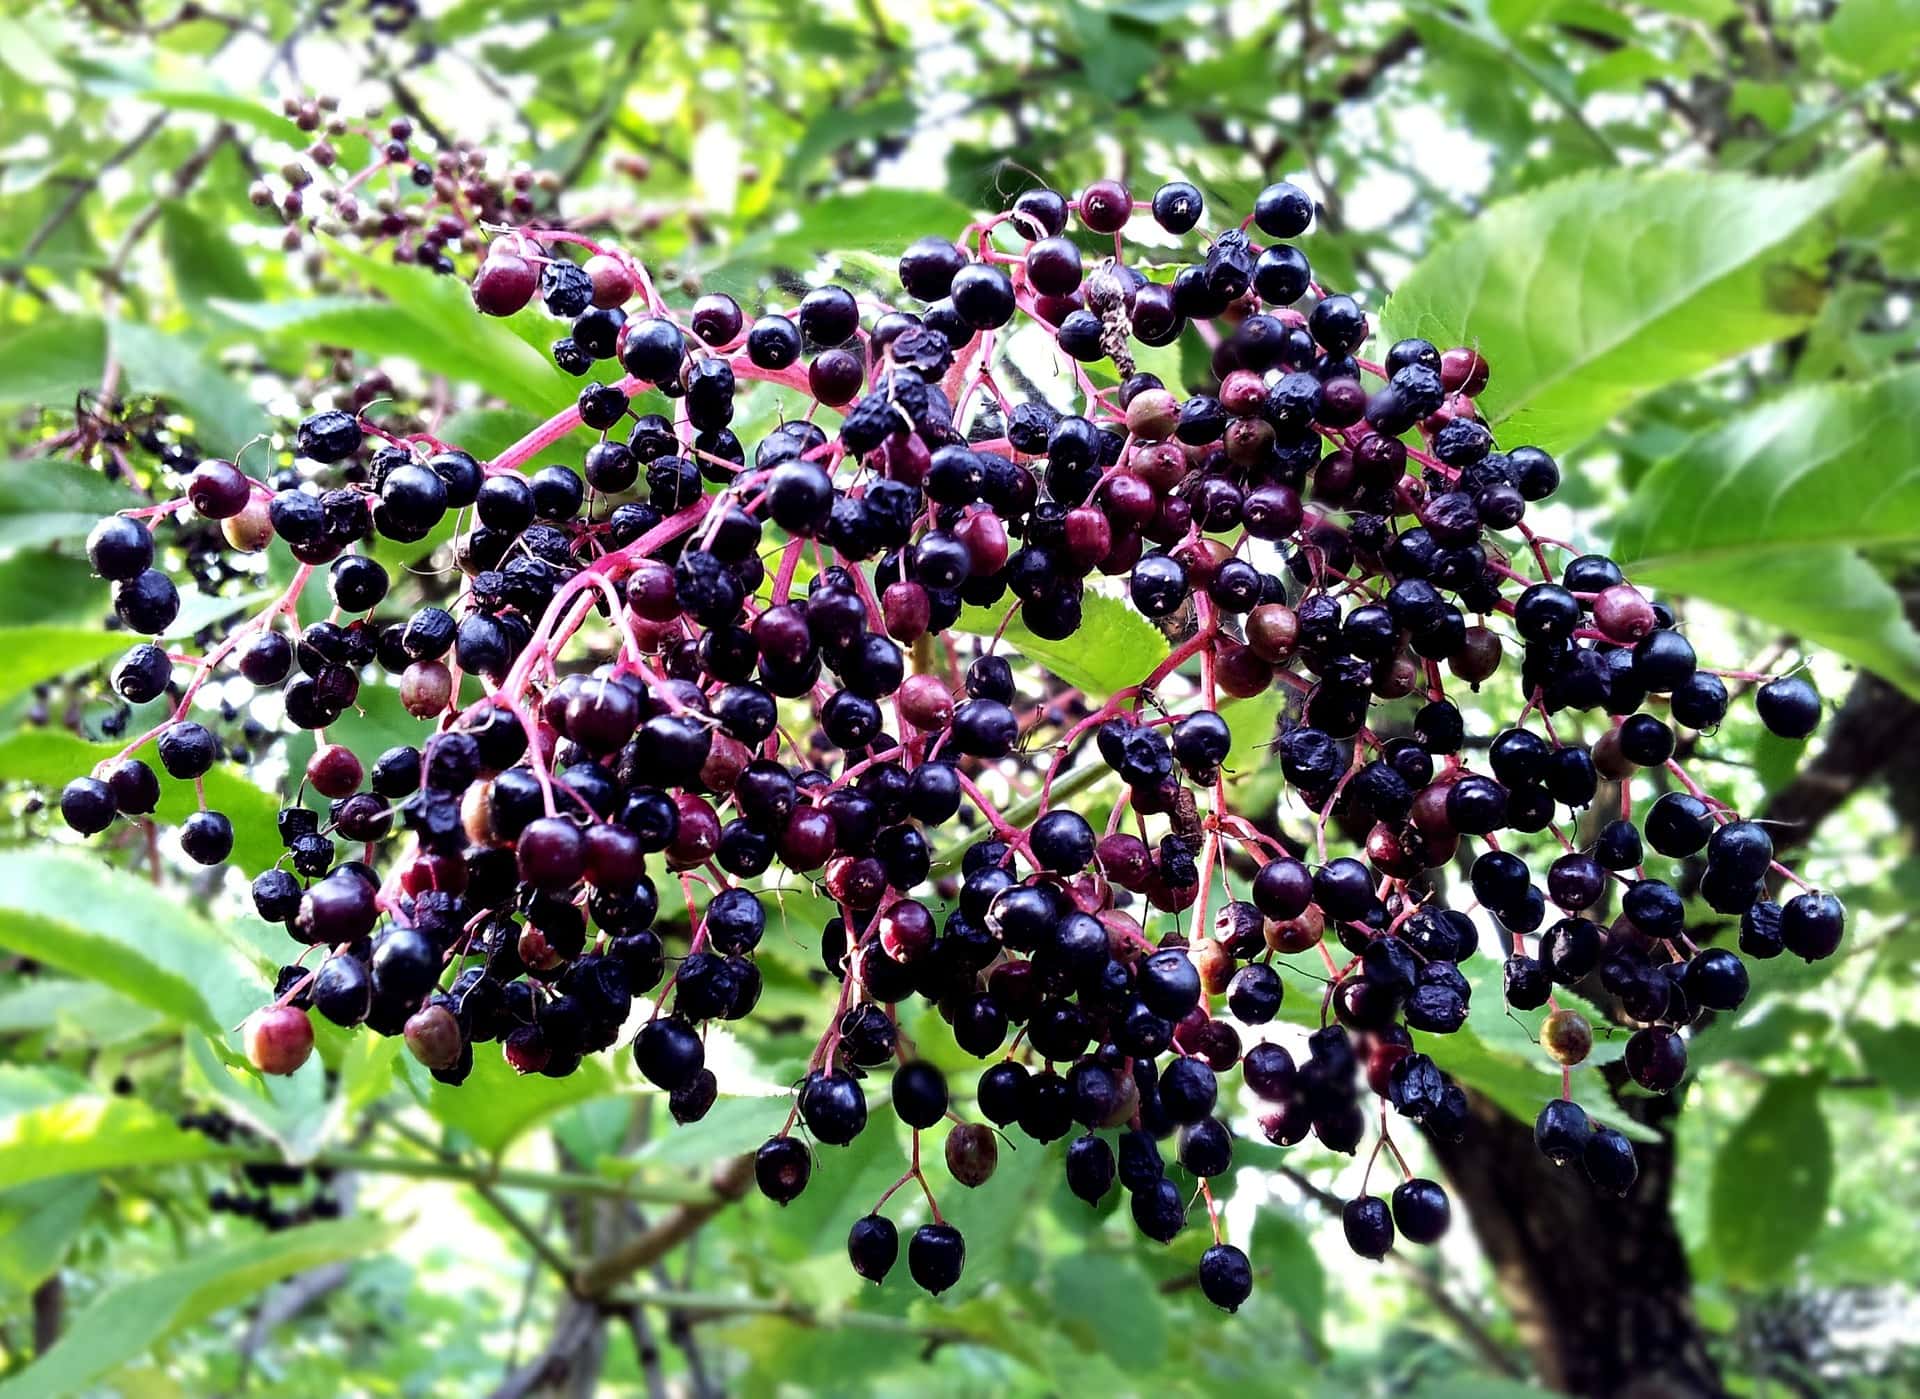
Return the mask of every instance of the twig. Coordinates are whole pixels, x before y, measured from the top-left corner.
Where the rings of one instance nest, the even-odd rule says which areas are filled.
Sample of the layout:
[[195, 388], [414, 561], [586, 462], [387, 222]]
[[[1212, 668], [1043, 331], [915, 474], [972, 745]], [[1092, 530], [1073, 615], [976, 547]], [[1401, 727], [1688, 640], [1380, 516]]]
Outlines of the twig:
[[[1516, 1379], [1523, 1378], [1523, 1370], [1476, 1318], [1448, 1294], [1440, 1281], [1421, 1268], [1413, 1259], [1398, 1251], [1390, 1251], [1386, 1256], [1409, 1277], [1434, 1307], [1453, 1323], [1484, 1362], [1501, 1374]], [[1345, 1204], [1339, 1197], [1325, 1190], [1292, 1167], [1280, 1166], [1277, 1171], [1332, 1216], [1339, 1217]]]
[[569, 1299], [564, 1305], [547, 1348], [539, 1355], [511, 1375], [492, 1392], [492, 1399], [525, 1399], [540, 1389], [564, 1382], [578, 1373], [578, 1361], [582, 1353], [594, 1347], [601, 1333], [604, 1319], [597, 1307], [574, 1299]]
[[[311, 1166], [417, 1178], [442, 1179], [548, 1192], [555, 1195], [618, 1198], [657, 1203], [683, 1204], [695, 1207], [725, 1203], [712, 1187], [680, 1182], [642, 1183], [583, 1172], [547, 1171], [507, 1167], [443, 1157], [386, 1156], [361, 1151], [324, 1151], [301, 1163]], [[211, 1153], [208, 1160], [281, 1163], [286, 1157], [275, 1148], [231, 1148]]]
[[636, 1300], [623, 1314], [632, 1337], [638, 1362], [642, 1370], [649, 1399], [664, 1399], [667, 1393], [661, 1363], [659, 1346], [653, 1336], [644, 1305]]
[[745, 1194], [753, 1178], [752, 1156], [742, 1156], [731, 1159], [713, 1178], [711, 1197], [704, 1202], [683, 1204], [638, 1235], [582, 1267], [575, 1280], [576, 1290], [586, 1296], [604, 1296], [614, 1284], [656, 1261], [686, 1239], [718, 1211]]
[[829, 1313], [790, 1300], [663, 1289], [644, 1289], [619, 1294], [619, 1300], [629, 1305], [662, 1307], [685, 1317], [690, 1324], [731, 1319], [738, 1316], [757, 1315], [771, 1316], [803, 1326], [827, 1329], [841, 1328], [915, 1337], [933, 1343], [969, 1343], [991, 1345], [992, 1341], [957, 1328], [919, 1323], [902, 1317], [848, 1308]]
[[22, 266], [32, 260], [39, 250], [68, 219], [91, 192], [98, 188], [101, 179], [106, 173], [127, 161], [158, 133], [167, 120], [168, 111], [162, 110], [149, 119], [133, 137], [98, 163], [87, 177], [77, 180], [66, 196], [28, 240], [15, 261]]
[[235, 137], [235, 127], [223, 121], [176, 171], [169, 192], [146, 206], [127, 227], [110, 261], [106, 276], [110, 285], [119, 285], [133, 250], [161, 215], [169, 202], [179, 199], [192, 189], [222, 146]]

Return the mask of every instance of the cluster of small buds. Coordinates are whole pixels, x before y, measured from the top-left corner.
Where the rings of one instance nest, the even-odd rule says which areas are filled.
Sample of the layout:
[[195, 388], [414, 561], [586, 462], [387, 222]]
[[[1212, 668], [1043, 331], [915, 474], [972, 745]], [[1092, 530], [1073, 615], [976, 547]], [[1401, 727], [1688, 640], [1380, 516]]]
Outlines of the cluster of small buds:
[[[464, 140], [438, 150], [427, 150], [410, 117], [397, 116], [383, 124], [355, 121], [342, 114], [337, 97], [285, 98], [281, 109], [299, 131], [315, 138], [279, 167], [277, 180], [261, 177], [250, 186], [249, 197], [256, 207], [275, 210], [287, 225], [282, 244], [289, 252], [304, 248], [309, 232], [351, 237], [364, 247], [390, 244], [395, 261], [421, 264], [445, 275], [456, 272], [454, 254], [477, 254], [485, 248], [487, 227], [529, 220], [558, 187], [553, 173], [520, 166], [498, 173], [487, 151]], [[370, 145], [370, 158], [355, 171], [342, 170], [340, 146], [350, 137]]]

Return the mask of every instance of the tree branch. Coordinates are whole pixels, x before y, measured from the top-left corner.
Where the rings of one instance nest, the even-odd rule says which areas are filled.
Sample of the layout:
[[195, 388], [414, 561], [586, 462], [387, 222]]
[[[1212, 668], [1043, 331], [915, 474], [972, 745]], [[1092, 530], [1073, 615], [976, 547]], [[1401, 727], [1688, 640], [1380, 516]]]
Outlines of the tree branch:
[[28, 240], [15, 262], [22, 267], [33, 259], [40, 249], [78, 208], [88, 195], [97, 189], [103, 176], [128, 160], [159, 132], [167, 120], [168, 112], [163, 109], [148, 120], [133, 137], [98, 163], [88, 176], [76, 180], [66, 196]]
[[[1394, 1249], [1386, 1255], [1415, 1285], [1435, 1308], [1443, 1314], [1461, 1333], [1475, 1353], [1496, 1372], [1514, 1379], [1525, 1378], [1523, 1370], [1476, 1317], [1449, 1294], [1439, 1281], [1406, 1254]], [[1282, 1165], [1277, 1170], [1330, 1215], [1339, 1218], [1345, 1204], [1339, 1197], [1325, 1190], [1296, 1169]]]
[[561, 1384], [578, 1377], [581, 1370], [580, 1361], [595, 1350], [602, 1336], [604, 1317], [596, 1305], [570, 1298], [563, 1304], [551, 1340], [543, 1352], [511, 1375], [492, 1392], [491, 1399], [526, 1399], [540, 1389]]
[[615, 1284], [660, 1258], [684, 1241], [723, 1207], [744, 1196], [753, 1179], [753, 1157], [744, 1155], [728, 1161], [713, 1178], [711, 1198], [703, 1202], [682, 1204], [642, 1232], [580, 1268], [575, 1280], [576, 1290], [587, 1297], [604, 1296]]

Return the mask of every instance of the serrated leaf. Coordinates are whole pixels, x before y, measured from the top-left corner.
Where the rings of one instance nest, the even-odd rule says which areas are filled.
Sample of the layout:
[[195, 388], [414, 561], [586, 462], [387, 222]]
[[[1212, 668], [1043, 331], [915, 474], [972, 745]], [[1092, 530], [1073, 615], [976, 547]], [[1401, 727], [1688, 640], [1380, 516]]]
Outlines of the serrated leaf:
[[[234, 826], [234, 847], [230, 862], [251, 877], [272, 864], [283, 854], [275, 823], [280, 804], [277, 798], [254, 784], [236, 766], [220, 762], [202, 778], [207, 806], [226, 814]], [[70, 779], [90, 773], [96, 764], [117, 754], [125, 745], [113, 742], [90, 743], [64, 730], [44, 729], [10, 735], [0, 741], [0, 773], [6, 780], [34, 783], [56, 801], [60, 790]], [[161, 823], [175, 826], [200, 806], [192, 784], [161, 776], [161, 801], [154, 814]], [[151, 750], [139, 755], [159, 772]]]
[[[1088, 592], [1083, 600], [1082, 625], [1072, 636], [1058, 642], [1033, 635], [1017, 614], [1004, 633], [1003, 644], [1079, 690], [1097, 704], [1120, 689], [1141, 683], [1170, 652], [1163, 634], [1127, 603], [1106, 593]], [[964, 607], [955, 630], [990, 638], [999, 629], [1005, 608]]]
[[0, 1399], [77, 1393], [179, 1329], [196, 1324], [224, 1308], [256, 1298], [263, 1289], [294, 1273], [377, 1250], [397, 1232], [396, 1227], [371, 1216], [297, 1227], [208, 1253], [110, 1291], [78, 1315], [54, 1348], [0, 1387]]
[[1821, 285], [1809, 272], [1831, 240], [1831, 214], [1872, 173], [1875, 157], [1866, 156], [1806, 181], [1774, 181], [1727, 173], [1610, 171], [1570, 179], [1494, 205], [1421, 261], [1396, 291], [1379, 318], [1382, 343], [1408, 336], [1479, 347], [1493, 371], [1479, 405], [1508, 443], [1535, 442], [1553, 452], [1577, 445], [1644, 394], [1799, 330], [1818, 312]]
[[172, 1118], [143, 1103], [127, 1098], [80, 1095], [27, 1107], [0, 1116], [0, 1188], [12, 1189], [60, 1177], [212, 1159], [223, 1150], [207, 1136], [181, 1128]]
[[166, 332], [149, 325], [117, 319], [108, 326], [112, 351], [123, 367], [128, 389], [162, 396], [193, 419], [193, 438], [204, 452], [236, 457], [249, 443], [268, 432], [272, 423], [242, 385], [225, 373], [210, 357], [210, 352], [184, 334]]
[[1907, 368], [1861, 384], [1821, 384], [1754, 407], [1693, 440], [1646, 475], [1616, 528], [1614, 554], [1639, 580], [1716, 602], [1801, 634], [1920, 695], [1920, 641], [1892, 587], [1854, 550], [1912, 544], [1920, 533], [1920, 369]]
[[101, 984], [220, 1041], [260, 1002], [262, 988], [257, 970], [218, 930], [174, 894], [87, 858], [41, 850], [0, 851], [0, 945], [65, 972]]
[[1715, 1257], [1727, 1281], [1737, 1286], [1763, 1286], [1781, 1279], [1819, 1233], [1824, 1220], [1834, 1172], [1833, 1141], [1820, 1102], [1821, 1081], [1816, 1076], [1772, 1079], [1745, 1118], [1729, 1133], [1716, 1154], [1709, 1194], [1709, 1236]]
[[1747, 562], [1709, 561], [1696, 564], [1679, 560], [1633, 571], [1636, 581], [1655, 584], [1684, 595], [1715, 602], [1785, 630], [1882, 676], [1909, 694], [1920, 698], [1920, 634], [1908, 619], [1900, 596], [1891, 583], [1862, 556], [1839, 545], [1803, 548]]
[[109, 481], [101, 472], [75, 462], [55, 458], [16, 459], [0, 463], [0, 550], [25, 548], [65, 539], [81, 540], [101, 517], [141, 502], [124, 482]]
[[1263, 1273], [1262, 1286], [1271, 1290], [1299, 1320], [1305, 1330], [1324, 1345], [1327, 1292], [1326, 1271], [1315, 1252], [1307, 1232], [1292, 1215], [1279, 1205], [1266, 1205], [1255, 1219], [1249, 1251]]
[[1831, 383], [1800, 390], [1748, 409], [1694, 440], [1646, 474], [1615, 528], [1613, 557], [1637, 569], [1728, 562], [1752, 564], [1761, 556], [1816, 545], [1868, 546], [1920, 540], [1920, 367], [1909, 367], [1864, 383]]
[[0, 348], [0, 405], [39, 405], [70, 411], [78, 394], [98, 387], [105, 365], [107, 342], [105, 325], [92, 316], [50, 316], [23, 327], [11, 328]]

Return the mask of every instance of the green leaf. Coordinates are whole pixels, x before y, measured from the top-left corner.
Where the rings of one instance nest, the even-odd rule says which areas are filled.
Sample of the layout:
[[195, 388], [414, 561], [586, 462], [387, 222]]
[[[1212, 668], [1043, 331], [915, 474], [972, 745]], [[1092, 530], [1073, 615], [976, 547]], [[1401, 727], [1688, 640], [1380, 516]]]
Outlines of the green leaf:
[[1722, 604], [1781, 628], [1879, 674], [1908, 693], [1920, 698], [1920, 635], [1906, 617], [1901, 598], [1891, 584], [1860, 555], [1843, 547], [1810, 547], [1742, 564], [1708, 561], [1697, 565], [1678, 560], [1655, 568], [1634, 570], [1635, 580], [1659, 584], [1675, 592]]
[[[0, 699], [38, 683], [121, 655], [139, 641], [149, 640], [95, 627], [73, 627], [38, 624], [0, 628]], [[264, 593], [220, 598], [193, 594], [183, 598], [181, 610], [165, 636], [172, 638], [188, 636], [205, 626], [237, 614], [266, 600]]]
[[0, 944], [70, 974], [95, 981], [220, 1041], [256, 1007], [262, 991], [257, 971], [219, 931], [175, 894], [89, 859], [37, 849], [0, 852]]
[[[1415, 1048], [1429, 1055], [1442, 1070], [1485, 1097], [1522, 1122], [1532, 1123], [1543, 1105], [1561, 1092], [1560, 1072], [1540, 1049], [1525, 1057], [1492, 1049], [1469, 1027], [1448, 1035], [1414, 1033]], [[1658, 1140], [1658, 1134], [1626, 1113], [1611, 1096], [1597, 1071], [1584, 1065], [1572, 1075], [1573, 1098], [1594, 1118], [1640, 1142]]]
[[180, 1128], [171, 1117], [141, 1102], [127, 1098], [80, 1095], [9, 1112], [0, 1119], [0, 1188], [12, 1189], [60, 1177], [212, 1159], [223, 1150], [207, 1136]]
[[1101, 1252], [1080, 1252], [1060, 1257], [1049, 1270], [1054, 1314], [1079, 1349], [1106, 1354], [1126, 1369], [1136, 1372], [1153, 1370], [1165, 1360], [1167, 1346], [1166, 1310], [1147, 1275], [1128, 1258]]
[[1834, 1174], [1833, 1143], [1820, 1103], [1821, 1079], [1812, 1076], [1772, 1079], [1746, 1117], [1729, 1133], [1715, 1157], [1709, 1196], [1709, 1235], [1715, 1256], [1728, 1282], [1740, 1286], [1763, 1286], [1781, 1279], [1821, 1230]]
[[1272, 1290], [1297, 1318], [1307, 1333], [1325, 1345], [1324, 1325], [1327, 1300], [1327, 1276], [1306, 1231], [1292, 1215], [1279, 1205], [1266, 1205], [1255, 1218], [1250, 1251], [1263, 1272], [1263, 1284]]
[[0, 993], [0, 1034], [47, 1034], [95, 1049], [142, 1037], [166, 1022], [160, 1017], [97, 983], [41, 974]]
[[0, 405], [39, 405], [70, 411], [78, 393], [97, 388], [103, 375], [108, 341], [103, 323], [93, 316], [49, 316], [24, 327], [10, 327], [0, 346]]
[[193, 436], [203, 450], [234, 458], [249, 443], [270, 431], [269, 419], [244, 388], [209, 359], [209, 352], [183, 334], [168, 333], [138, 322], [114, 320], [109, 328], [113, 353], [122, 364], [129, 389], [159, 395], [171, 401], [193, 419]]
[[1920, 57], [1920, 6], [1913, 0], [1850, 0], [1834, 8], [1821, 33], [1827, 52], [1844, 64], [1869, 77], [1890, 74], [1908, 66]]
[[434, 1081], [428, 1095], [428, 1108], [441, 1124], [460, 1133], [482, 1150], [496, 1157], [515, 1139], [551, 1115], [584, 1100], [616, 1091], [610, 1072], [599, 1057], [587, 1057], [577, 1071], [563, 1079], [518, 1075], [490, 1045], [475, 1054], [473, 1069], [466, 1082], [458, 1088]]
[[100, 629], [38, 625], [0, 629], [0, 679], [0, 697], [10, 696], [35, 684], [119, 656], [135, 642], [125, 633], [110, 633]]
[[403, 265], [333, 244], [328, 251], [415, 323], [412, 351], [398, 351], [441, 373], [466, 375], [486, 391], [512, 401], [518, 407], [547, 413], [573, 401], [579, 386], [545, 355], [497, 319], [481, 315], [474, 307], [466, 281], [458, 277], [437, 274], [417, 265]]
[[174, 200], [164, 205], [161, 216], [163, 248], [174, 273], [176, 288], [184, 298], [204, 301], [218, 296], [250, 301], [262, 296], [261, 286], [248, 267], [245, 258], [224, 230], [180, 200]]
[[141, 502], [125, 483], [110, 481], [97, 470], [56, 457], [0, 462], [0, 549], [28, 548], [58, 540], [81, 540], [101, 517]]
[[875, 101], [852, 109], [830, 106], [814, 117], [806, 132], [789, 154], [781, 173], [783, 181], [790, 187], [799, 188], [823, 158], [850, 147], [855, 141], [901, 133], [913, 129], [917, 110], [912, 101], [902, 97]]
[[1642, 395], [1801, 329], [1818, 310], [1821, 292], [1810, 271], [1831, 241], [1831, 213], [1872, 173], [1874, 157], [1868, 156], [1803, 182], [1774, 181], [1724, 173], [1612, 171], [1576, 177], [1494, 205], [1421, 261], [1388, 302], [1379, 319], [1382, 343], [1409, 336], [1479, 347], [1493, 369], [1480, 407], [1507, 439], [1559, 451], [1577, 445]]
[[[537, 414], [509, 409], [476, 409], [453, 414], [437, 432], [442, 441], [459, 446], [479, 459], [489, 461], [542, 423], [543, 419]], [[581, 432], [597, 437], [584, 427]]]
[[1892, 586], [1854, 550], [1909, 545], [1920, 538], [1920, 368], [1910, 367], [1864, 383], [1829, 383], [1797, 391], [1751, 409], [1695, 439], [1646, 475], [1616, 529], [1614, 555], [1632, 567], [1636, 579], [1730, 607], [1813, 640], [1920, 696], [1920, 640]]
[[58, 1269], [99, 1194], [98, 1182], [47, 1181], [0, 1192], [0, 1282], [19, 1295], [25, 1295]]
[[[254, 784], [235, 765], [220, 763], [202, 778], [208, 807], [226, 814], [234, 826], [233, 864], [251, 877], [274, 863], [283, 852], [275, 824], [280, 805], [277, 798]], [[116, 742], [92, 743], [63, 730], [47, 728], [12, 734], [0, 741], [0, 770], [8, 780], [34, 783], [54, 798], [67, 781], [91, 772], [96, 764], [117, 754], [124, 745]], [[162, 778], [162, 797], [155, 816], [163, 824], [176, 825], [200, 807], [192, 784]], [[151, 752], [140, 755], [152, 763]]]
[[1286, 697], [1276, 688], [1271, 688], [1258, 695], [1244, 699], [1229, 699], [1221, 704], [1219, 712], [1227, 724], [1231, 735], [1231, 748], [1222, 768], [1230, 775], [1249, 775], [1272, 763], [1272, 751], [1269, 746], [1274, 741], [1277, 719]]
[[700, 1121], [656, 1135], [628, 1159], [635, 1164], [689, 1166], [701, 1166], [755, 1149], [784, 1126], [792, 1101], [789, 1095], [757, 1097], [741, 1096], [721, 1098]]
[[1730, 563], [1753, 568], [1762, 556], [1819, 545], [1865, 546], [1920, 541], [1920, 365], [1862, 383], [1831, 383], [1800, 390], [1747, 410], [1693, 440], [1645, 476], [1615, 529], [1614, 556], [1637, 570]]
[[1858, 1019], [1850, 1025], [1848, 1033], [1868, 1072], [1878, 1078], [1894, 1095], [1904, 1098], [1920, 1098], [1920, 1024], [1905, 1022], [1885, 1026]]
[[882, 258], [894, 258], [914, 239], [929, 233], [945, 232], [956, 238], [973, 217], [970, 209], [954, 200], [934, 192], [876, 188], [853, 194], [832, 195], [803, 204], [797, 225], [778, 234], [753, 236], [740, 242], [728, 264], [711, 272], [705, 280], [709, 286], [743, 288], [757, 282], [769, 267], [806, 268], [830, 253], [860, 252]]
[[280, 111], [256, 99], [218, 91], [161, 86], [152, 88], [138, 94], [141, 99], [175, 110], [206, 113], [236, 124], [249, 126], [269, 137], [283, 141], [299, 139], [294, 123]]
[[[1004, 633], [1005, 645], [1081, 691], [1096, 704], [1120, 689], [1141, 683], [1168, 654], [1168, 645], [1160, 631], [1123, 601], [1106, 593], [1088, 592], [1084, 598], [1082, 627], [1071, 637], [1059, 642], [1034, 636], [1017, 614]], [[1000, 626], [1004, 610], [964, 607], [955, 629], [990, 638]]]
[[[371, 359], [402, 357], [455, 381], [473, 384], [490, 394], [539, 408], [557, 407], [571, 396], [559, 379], [560, 371], [499, 322], [475, 312], [460, 281], [420, 272], [427, 294], [410, 278], [395, 283], [411, 300], [406, 304], [353, 297], [330, 297], [278, 303], [217, 299], [208, 303], [225, 317], [250, 329], [308, 345], [347, 347]], [[459, 291], [459, 304], [437, 310], [425, 305], [443, 284]]]
[[114, 1289], [87, 1308], [47, 1354], [0, 1387], [0, 1399], [17, 1399], [80, 1392], [178, 1330], [197, 1324], [225, 1308], [257, 1298], [263, 1290], [283, 1278], [328, 1263], [354, 1258], [382, 1247], [398, 1230], [371, 1216], [298, 1227], [193, 1257], [190, 1261]]

